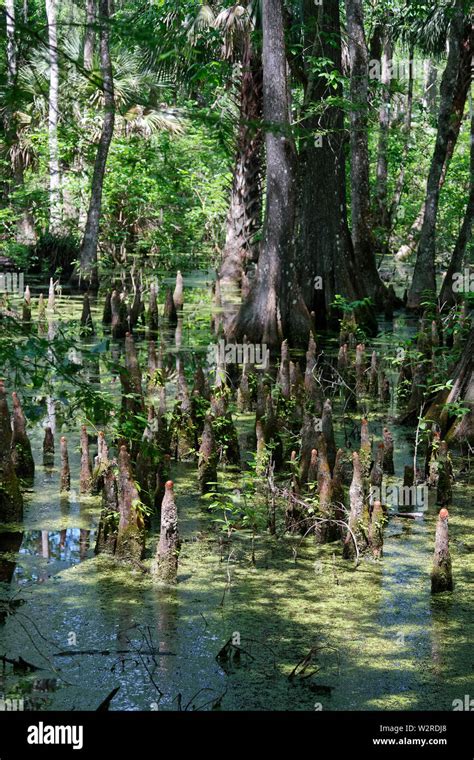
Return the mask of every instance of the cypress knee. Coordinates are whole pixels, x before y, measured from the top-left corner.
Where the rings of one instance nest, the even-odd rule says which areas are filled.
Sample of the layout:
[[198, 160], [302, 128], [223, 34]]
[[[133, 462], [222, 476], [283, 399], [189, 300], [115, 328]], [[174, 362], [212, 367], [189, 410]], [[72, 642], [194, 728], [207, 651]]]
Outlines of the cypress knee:
[[440, 593], [446, 591], [452, 591], [454, 587], [452, 573], [452, 566], [449, 548], [448, 522], [449, 514], [447, 509], [443, 508], [440, 511], [436, 527], [435, 546], [431, 576], [431, 594]]
[[334, 521], [334, 512], [332, 504], [333, 500], [333, 492], [331, 476], [325, 442], [320, 440], [318, 455], [318, 484], [319, 506], [319, 516], [325, 520], [325, 522], [317, 520], [315, 526], [315, 540], [320, 543], [331, 541], [338, 537], [338, 528]]
[[304, 382], [300, 367], [297, 361], [296, 364], [290, 360], [289, 365], [290, 390], [291, 398], [292, 398], [298, 401], [302, 401], [304, 394]]
[[428, 468], [428, 479], [427, 483], [428, 487], [433, 488], [437, 487], [438, 485], [439, 474], [438, 457], [440, 442], [440, 434], [438, 431], [434, 431], [430, 446], [430, 452]]
[[21, 405], [17, 393], [13, 391], [12, 395], [13, 405], [13, 433], [11, 447], [12, 445], [12, 459], [15, 470], [18, 477], [30, 480], [34, 478], [34, 473], [35, 469], [31, 446], [26, 430], [26, 422]]
[[448, 445], [446, 441], [440, 441], [438, 453], [438, 471], [437, 494], [437, 499], [436, 503], [445, 506], [451, 504], [452, 500], [452, 489], [453, 475], [452, 464], [448, 449]]
[[53, 278], [50, 278], [49, 286], [48, 299], [47, 307], [50, 312], [53, 312], [55, 309], [55, 287]]
[[390, 475], [393, 475], [395, 471], [394, 468], [394, 460], [393, 462], [394, 448], [393, 437], [391, 433], [388, 428], [384, 427], [383, 432], [384, 453], [383, 454], [383, 472], [384, 472]]
[[132, 278], [134, 289], [133, 298], [130, 309], [129, 323], [132, 330], [135, 328], [140, 320], [143, 324], [143, 319], [145, 311], [145, 307], [142, 298], [142, 291], [141, 274], [135, 283]]
[[376, 456], [371, 469], [369, 479], [371, 490], [371, 494], [373, 494], [371, 501], [378, 499], [380, 495], [383, 479], [383, 469], [384, 447], [384, 443], [378, 443]]
[[160, 536], [157, 548], [155, 559], [152, 565], [152, 573], [155, 580], [167, 583], [175, 583], [177, 579], [178, 562], [178, 558], [180, 547], [180, 541], [178, 527], [178, 519], [173, 490], [173, 483], [170, 479], [165, 486], [165, 493], [161, 507], [161, 521]]
[[255, 427], [256, 441], [256, 474], [261, 475], [264, 473], [266, 465], [267, 455], [265, 440], [263, 423], [261, 419], [257, 419]]
[[166, 294], [165, 302], [163, 312], [163, 317], [167, 320], [170, 327], [176, 327], [178, 322], [177, 313], [173, 298], [173, 294], [171, 288], [168, 288]]
[[80, 329], [81, 334], [94, 334], [95, 331], [93, 323], [91, 310], [89, 297], [86, 292], [83, 297], [83, 305], [81, 317], [80, 321], [81, 331]]
[[43, 463], [45, 467], [51, 467], [54, 462], [54, 451], [55, 453], [54, 437], [50, 426], [45, 427], [43, 443]]
[[88, 494], [91, 492], [92, 482], [92, 471], [89, 450], [88, 434], [85, 424], [81, 428], [80, 444], [81, 442], [81, 460], [80, 483], [80, 493], [84, 494]]
[[125, 446], [121, 446], [118, 458], [118, 468], [119, 472], [118, 483], [118, 502], [120, 514], [115, 555], [118, 559], [130, 561], [139, 561], [143, 554], [145, 541], [144, 522], [138, 508], [140, 501], [138, 491], [134, 481], [129, 454]]
[[30, 290], [28, 285], [25, 290], [24, 297], [22, 312], [22, 322], [24, 327], [28, 332], [31, 324], [32, 313], [31, 310], [31, 295]]
[[127, 306], [117, 290], [113, 290], [111, 297], [111, 323], [112, 337], [115, 339], [119, 339], [124, 337], [127, 331]]
[[105, 297], [103, 311], [102, 320], [102, 324], [105, 326], [110, 325], [112, 320], [111, 298], [112, 292], [108, 291]]
[[368, 533], [369, 545], [373, 555], [377, 559], [381, 558], [383, 553], [383, 529], [385, 521], [385, 514], [381, 502], [377, 499], [373, 504], [372, 512], [370, 520]]
[[366, 392], [366, 379], [365, 375], [366, 367], [365, 344], [358, 344], [356, 347], [355, 368], [356, 374], [356, 393], [363, 396]]
[[108, 462], [103, 475], [102, 504], [102, 510], [98, 527], [96, 544], [95, 549], [95, 553], [105, 553], [113, 555], [115, 553], [119, 520], [118, 495], [118, 490], [116, 474], [116, 464]]
[[369, 381], [369, 391], [370, 395], [374, 398], [378, 398], [379, 392], [379, 364], [377, 355], [376, 351], [372, 351]]
[[186, 415], [190, 415], [192, 410], [191, 405], [191, 399], [182, 361], [180, 360], [178, 364], [177, 391], [177, 398], [180, 402], [181, 412]]
[[199, 451], [198, 464], [198, 474], [201, 494], [204, 494], [212, 490], [217, 479], [217, 456], [215, 440], [212, 428], [211, 420], [208, 414], [205, 419], [201, 442]]
[[4, 385], [4, 381], [0, 381], [0, 523], [16, 522], [21, 520], [23, 515], [23, 500], [11, 456], [11, 448], [12, 432], [9, 412]]
[[237, 392], [237, 407], [239, 412], [243, 412], [250, 411], [251, 407], [251, 397], [249, 385], [249, 381], [247, 371], [247, 367], [245, 363], [242, 368], [242, 373], [239, 385]]
[[278, 383], [281, 389], [282, 396], [286, 399], [290, 399], [290, 385], [289, 362], [289, 352], [288, 341], [284, 340], [281, 345], [281, 356], [278, 377]]
[[183, 278], [181, 273], [178, 269], [176, 276], [176, 280], [175, 287], [173, 295], [173, 300], [175, 307], [177, 311], [182, 310], [184, 301], [183, 284]]
[[283, 447], [281, 437], [279, 431], [278, 421], [274, 411], [273, 403], [271, 394], [268, 394], [266, 401], [265, 415], [264, 420], [264, 433], [266, 445], [272, 448], [272, 458], [277, 469], [281, 466], [283, 459]]
[[308, 472], [311, 460], [311, 456], [313, 449], [317, 448], [318, 438], [318, 420], [306, 411], [304, 418], [300, 434], [301, 438], [301, 481], [304, 485], [308, 479]]
[[318, 470], [318, 451], [314, 447], [311, 451], [310, 463], [308, 468], [307, 479], [308, 486], [311, 487], [317, 484]]
[[330, 401], [328, 398], [324, 403], [323, 407], [321, 425], [321, 430], [325, 441], [329, 466], [331, 474], [334, 468], [336, 453], [336, 449], [332, 417], [332, 406]]
[[60, 440], [61, 471], [60, 474], [60, 492], [65, 492], [70, 491], [70, 472], [67, 442], [66, 438], [63, 435]]
[[[360, 459], [357, 452], [353, 452], [353, 477], [349, 491], [350, 497], [350, 504], [349, 527], [354, 535], [359, 549], [364, 549], [366, 546], [366, 540], [363, 522], [365, 515], [363, 486]], [[347, 532], [343, 548], [343, 557], [347, 559], [352, 558], [356, 555], [356, 551], [352, 534], [348, 531]]]
[[340, 346], [338, 354], [337, 368], [341, 375], [344, 377], [347, 372], [349, 366], [348, 349], [348, 345], [349, 344], [345, 343]]
[[148, 345], [148, 356], [147, 369], [150, 380], [150, 386], [152, 386], [156, 383], [156, 379], [155, 375], [157, 371], [158, 367], [158, 360], [156, 348], [156, 344], [154, 340], [149, 340]]
[[304, 384], [306, 399], [313, 411], [317, 413], [321, 412], [321, 397], [316, 378], [316, 368], [317, 364], [316, 353], [316, 344], [312, 335], [310, 335], [308, 349], [306, 356], [306, 366], [304, 380]]
[[148, 333], [149, 337], [156, 337], [158, 331], [159, 325], [159, 318], [157, 300], [156, 289], [153, 283], [150, 287], [149, 303], [147, 317], [147, 321]]
[[42, 336], [47, 333], [46, 311], [43, 293], [39, 295], [38, 302], [38, 335]]
[[372, 448], [369, 435], [368, 422], [366, 418], [361, 419], [361, 438], [360, 451], [359, 453], [361, 462], [363, 478], [368, 478], [369, 476], [372, 457]]

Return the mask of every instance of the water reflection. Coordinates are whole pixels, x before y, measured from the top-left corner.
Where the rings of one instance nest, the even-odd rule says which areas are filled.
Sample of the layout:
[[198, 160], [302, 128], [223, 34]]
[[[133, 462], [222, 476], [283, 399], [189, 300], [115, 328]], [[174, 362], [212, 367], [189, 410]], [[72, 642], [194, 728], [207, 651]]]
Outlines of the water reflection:
[[[0, 582], [10, 583], [16, 568], [16, 560], [11, 557], [17, 554], [22, 543], [23, 536], [23, 532], [2, 532], [0, 535]], [[8, 555], [5, 557], [1, 556], [3, 555]]]
[[[42, 530], [35, 530], [20, 532], [6, 532], [0, 533], [0, 582], [10, 583], [13, 579], [18, 583], [24, 583], [28, 581], [44, 582], [54, 573], [94, 556], [91, 544], [94, 539], [95, 530], [75, 528], [68, 528], [54, 531]], [[59, 567], [55, 567], [56, 563], [60, 563]]]

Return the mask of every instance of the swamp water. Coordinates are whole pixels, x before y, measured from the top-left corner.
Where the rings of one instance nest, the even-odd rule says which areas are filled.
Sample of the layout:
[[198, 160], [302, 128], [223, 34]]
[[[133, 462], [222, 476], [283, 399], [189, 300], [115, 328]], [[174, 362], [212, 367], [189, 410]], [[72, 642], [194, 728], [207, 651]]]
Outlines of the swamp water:
[[[93, 553], [100, 511], [100, 498], [79, 496], [79, 426], [57, 421], [55, 468], [41, 466], [44, 417], [29, 428], [36, 465], [34, 485], [26, 492], [23, 524], [0, 527], [0, 657], [0, 696], [24, 699], [25, 709], [56, 710], [94, 710], [118, 686], [110, 710], [222, 710], [452, 710], [452, 701], [473, 693], [472, 650], [474, 545], [472, 475], [458, 475], [449, 514], [455, 592], [431, 597], [430, 575], [437, 507], [430, 503], [419, 520], [391, 518], [386, 526], [383, 560], [363, 559], [358, 568], [342, 558], [340, 544], [315, 545], [312, 538], [257, 536], [254, 567], [251, 561], [251, 535], [242, 529], [234, 533], [230, 542], [221, 541], [199, 492], [195, 465], [174, 462], [172, 468], [182, 541], [177, 588], [155, 587], [148, 575]], [[202, 277], [187, 278], [181, 349], [192, 349], [204, 360], [209, 343], [209, 304]], [[413, 431], [389, 422], [395, 441], [395, 481], [400, 484], [404, 466], [413, 461]], [[59, 496], [59, 434], [68, 437], [72, 482], [70, 494]], [[395, 318], [392, 334], [383, 331], [375, 342], [382, 356], [393, 350], [399, 336], [411, 328]], [[81, 299], [65, 296], [58, 299], [58, 322], [79, 318]], [[215, 658], [229, 639], [240, 645], [240, 658], [223, 661]], [[370, 435], [379, 441], [385, 415], [375, 410], [369, 415]], [[146, 566], [154, 552], [159, 528], [155, 520], [148, 535]], [[251, 423], [249, 414], [234, 416], [242, 441]], [[291, 672], [313, 651], [305, 671], [290, 678]], [[119, 390], [119, 381], [101, 372], [102, 383]], [[96, 329], [100, 331], [100, 308], [93, 309]], [[22, 401], [33, 391], [17, 387]], [[336, 428], [336, 443], [343, 444], [343, 430]], [[145, 341], [138, 343], [143, 369]], [[334, 403], [334, 420], [340, 420], [340, 405]], [[99, 345], [103, 337], [84, 342]], [[351, 445], [358, 447], [357, 431]]]

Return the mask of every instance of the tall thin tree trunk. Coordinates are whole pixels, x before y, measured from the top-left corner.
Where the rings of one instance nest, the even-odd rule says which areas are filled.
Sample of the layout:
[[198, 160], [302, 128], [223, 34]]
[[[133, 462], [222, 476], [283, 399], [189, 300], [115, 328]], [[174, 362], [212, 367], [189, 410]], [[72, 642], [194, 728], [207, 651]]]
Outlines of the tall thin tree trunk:
[[[409, 257], [416, 249], [419, 241], [425, 214], [426, 198], [422, 204], [418, 213], [407, 235], [406, 242], [400, 246], [395, 255], [396, 258], [403, 260]], [[445, 161], [439, 182], [440, 193], [445, 182], [450, 161], [453, 154], [459, 133], [462, 119], [457, 119], [452, 121], [452, 129]]]
[[448, 57], [440, 88], [440, 108], [438, 122], [437, 137], [428, 177], [425, 204], [425, 211], [411, 287], [408, 295], [407, 308], [418, 309], [425, 295], [436, 293], [436, 269], [435, 264], [436, 242], [436, 225], [440, 193], [440, 182], [444, 167], [447, 166], [447, 156], [454, 124], [462, 118], [471, 76], [470, 70], [472, 53], [472, 23], [465, 24], [463, 9], [463, 0], [456, 0], [448, 38]]
[[86, 25], [84, 38], [83, 61], [85, 70], [91, 71], [93, 66], [93, 57], [94, 49], [95, 31], [94, 27], [96, 18], [96, 0], [86, 0], [86, 16], [85, 21]]
[[255, 244], [254, 237], [260, 226], [261, 204], [261, 181], [263, 138], [261, 126], [263, 83], [261, 54], [252, 44], [248, 32], [242, 64], [239, 129], [237, 151], [229, 211], [227, 220], [226, 239], [220, 276], [234, 278], [240, 280], [241, 272], [247, 261], [255, 258], [254, 253]]
[[97, 150], [92, 181], [91, 194], [86, 224], [80, 254], [80, 272], [75, 274], [73, 279], [76, 280], [78, 274], [85, 287], [96, 288], [98, 283], [97, 278], [97, 251], [102, 201], [103, 184], [108, 153], [113, 135], [115, 116], [115, 102], [112, 66], [109, 47], [109, 9], [108, 0], [99, 0], [100, 46], [100, 58], [102, 78], [102, 87], [104, 95], [104, 115], [101, 135]]
[[382, 100], [379, 115], [379, 133], [376, 175], [377, 222], [384, 235], [383, 249], [386, 249], [390, 219], [388, 203], [388, 145], [390, 122], [390, 109], [391, 95], [390, 91], [392, 58], [393, 54], [393, 45], [386, 31], [384, 38], [381, 70]]
[[[404, 137], [401, 163], [389, 209], [389, 239], [394, 225], [395, 219], [400, 203], [404, 186], [406, 167], [410, 145], [410, 140], [412, 125], [413, 99], [414, 78], [412, 60], [413, 62], [413, 47], [411, 47], [409, 54], [409, 74], [405, 114], [405, 118], [403, 128]], [[390, 239], [388, 246], [390, 249]]]
[[368, 293], [376, 303], [380, 303], [381, 297], [384, 287], [377, 270], [374, 249], [370, 203], [369, 159], [368, 140], [368, 54], [364, 26], [362, 0], [345, 0], [347, 23], [348, 44], [350, 63], [350, 91], [351, 109], [350, 118], [351, 166], [351, 198], [352, 232], [356, 261]]
[[58, 141], [58, 106], [59, 78], [57, 25], [57, 0], [46, 0], [46, 10], [48, 26], [49, 85], [48, 122], [49, 162], [50, 217], [49, 221], [50, 231], [54, 233], [58, 232], [61, 221], [59, 152]]
[[307, 342], [310, 328], [310, 319], [296, 281], [294, 256], [295, 180], [295, 151], [288, 114], [287, 68], [284, 37], [282, 0], [262, 0], [263, 41], [263, 104], [264, 110], [266, 158], [266, 201], [263, 239], [256, 275], [248, 297], [241, 307], [232, 329], [232, 337], [241, 338], [245, 335], [254, 343], [261, 341], [274, 348], [279, 346], [283, 338], [288, 338], [290, 343], [303, 345]]
[[[315, 75], [311, 62], [316, 58], [329, 59], [328, 71], [341, 71], [340, 23], [338, 3], [330, 3], [315, 7], [313, 0], [305, 0], [303, 5], [304, 41], [304, 107], [309, 114], [301, 123], [302, 136], [300, 142], [298, 186], [297, 243], [297, 264], [300, 287], [308, 309], [314, 310], [317, 326], [326, 327], [332, 310], [331, 306], [337, 293], [351, 301], [358, 300], [367, 295], [355, 265], [354, 252], [347, 221], [344, 145], [344, 117], [342, 109], [336, 105], [325, 104], [325, 99], [343, 96], [340, 89], [335, 92], [328, 84], [325, 70]], [[319, 115], [313, 115], [316, 106]]]
[[434, 116], [436, 112], [437, 86], [437, 69], [433, 62], [432, 58], [425, 60], [424, 71], [424, 90], [422, 102], [424, 107]]
[[467, 249], [472, 237], [472, 229], [474, 218], [474, 112], [471, 116], [470, 151], [470, 190], [464, 217], [453, 252], [451, 260], [442, 285], [439, 298], [440, 304], [449, 307], [453, 307], [460, 294], [453, 292], [453, 277], [455, 273], [462, 273], [463, 266]]
[[15, 5], [14, 0], [5, 0], [6, 24], [7, 48], [7, 79], [9, 87], [12, 88], [15, 84], [17, 69], [17, 61], [15, 35]]

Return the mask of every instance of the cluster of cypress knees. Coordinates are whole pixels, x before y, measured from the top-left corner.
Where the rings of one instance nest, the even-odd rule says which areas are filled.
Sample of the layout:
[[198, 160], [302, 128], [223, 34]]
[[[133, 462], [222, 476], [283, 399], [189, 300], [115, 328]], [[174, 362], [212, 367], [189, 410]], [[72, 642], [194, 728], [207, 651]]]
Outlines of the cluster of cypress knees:
[[[283, 496], [286, 502], [282, 516], [288, 533], [312, 534], [319, 543], [340, 540], [344, 558], [357, 558], [366, 550], [379, 559], [383, 552], [383, 530], [387, 517], [386, 506], [369, 494], [381, 487], [384, 474], [394, 475], [394, 439], [387, 426], [373, 456], [368, 421], [362, 418], [359, 451], [336, 450], [331, 401], [322, 396], [318, 350], [314, 336], [310, 337], [305, 364], [291, 359], [287, 341], [282, 342], [279, 360], [264, 372], [249, 362], [239, 365], [218, 365], [208, 375], [197, 365], [192, 391], [188, 386], [181, 353], [176, 356], [176, 400], [171, 424], [168, 418], [164, 376], [171, 357], [164, 352], [166, 329], [175, 328], [177, 345], [183, 305], [183, 278], [178, 271], [175, 290], [168, 289], [163, 312], [164, 325], [159, 317], [156, 288], [151, 286], [146, 310], [140, 287], [135, 289], [131, 307], [123, 293], [113, 290], [105, 299], [103, 323], [115, 339], [124, 339], [125, 365], [118, 370], [122, 388], [121, 418], [147, 416], [147, 423], [139, 443], [118, 439], [113, 442], [118, 455], [112, 458], [103, 431], [97, 435], [97, 452], [92, 466], [90, 451], [92, 439], [84, 425], [80, 431], [81, 465], [79, 484], [81, 494], [101, 494], [102, 508], [95, 549], [141, 566], [149, 518], [142, 501], [161, 514], [160, 536], [151, 570], [153, 577], [168, 584], [176, 581], [180, 546], [177, 511], [170, 471], [171, 458], [197, 460], [199, 486], [202, 495], [215, 487], [219, 463], [241, 464], [239, 441], [229, 404], [234, 397], [239, 413], [255, 412], [256, 476], [278, 472], [289, 458], [291, 475]], [[22, 498], [19, 480], [33, 479], [34, 463], [24, 415], [17, 394], [13, 392], [13, 416], [11, 420], [3, 381], [0, 381], [0, 523], [22, 520]], [[447, 506], [451, 503], [453, 474], [447, 443], [434, 428], [426, 451], [424, 481], [437, 491], [437, 503], [443, 505], [437, 521], [431, 585], [433, 594], [454, 588], [449, 547]], [[345, 396], [345, 408], [357, 409], [357, 399], [369, 396], [389, 403], [392, 390], [375, 350], [368, 361], [365, 347], [346, 326], [341, 332], [337, 363], [329, 369]], [[142, 373], [132, 330], [142, 321], [147, 327], [148, 363], [147, 374]], [[67, 439], [60, 437], [60, 491], [69, 491], [71, 483]], [[44, 466], [54, 463], [55, 443], [52, 428], [46, 426], [43, 445]], [[80, 330], [94, 332], [89, 298], [85, 293]], [[299, 435], [300, 451], [285, 451], [285, 430]], [[405, 467], [404, 486], [420, 482], [421, 474]], [[31, 322], [31, 295], [26, 291], [22, 320]], [[275, 533], [275, 513], [269, 510], [268, 530]], [[222, 327], [218, 313], [211, 324], [218, 336]], [[50, 286], [48, 309], [54, 309], [54, 283]], [[412, 396], [420, 380], [415, 370], [412, 376]], [[307, 509], [311, 497], [316, 497], [317, 511]], [[40, 332], [44, 304], [40, 296], [39, 327]], [[159, 350], [155, 341], [162, 330]], [[406, 365], [400, 373], [406, 381]], [[220, 301], [217, 287], [214, 301]]]

